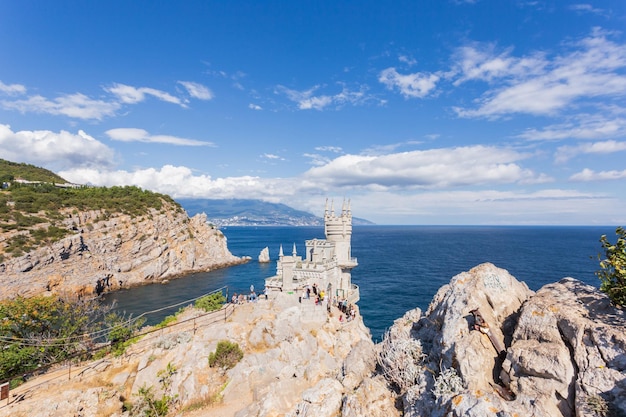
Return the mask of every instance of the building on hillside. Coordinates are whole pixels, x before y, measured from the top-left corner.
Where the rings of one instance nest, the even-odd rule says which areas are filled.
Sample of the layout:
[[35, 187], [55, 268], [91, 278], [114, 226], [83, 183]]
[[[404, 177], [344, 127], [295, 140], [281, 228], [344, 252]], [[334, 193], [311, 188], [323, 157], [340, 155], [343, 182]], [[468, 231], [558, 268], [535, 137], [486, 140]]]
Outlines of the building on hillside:
[[340, 215], [336, 215], [334, 209], [332, 201], [329, 209], [327, 200], [324, 215], [325, 239], [313, 239], [305, 241], [305, 257], [299, 256], [294, 242], [292, 256], [284, 255], [282, 244], [280, 248], [276, 275], [265, 280], [266, 291], [299, 292], [304, 290], [307, 286], [311, 287], [315, 284], [320, 289], [333, 298], [344, 299], [351, 303], [357, 302], [359, 298], [359, 288], [351, 282], [351, 270], [358, 265], [357, 260], [351, 256], [352, 217], [349, 201], [344, 201]]

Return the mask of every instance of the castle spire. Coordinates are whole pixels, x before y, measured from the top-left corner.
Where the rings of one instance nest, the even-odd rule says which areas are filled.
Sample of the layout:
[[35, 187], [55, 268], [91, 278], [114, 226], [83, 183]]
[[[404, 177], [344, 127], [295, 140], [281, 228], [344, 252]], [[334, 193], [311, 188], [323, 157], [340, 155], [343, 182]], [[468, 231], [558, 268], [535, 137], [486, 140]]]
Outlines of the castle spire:
[[279, 250], [279, 256], [281, 259], [284, 255], [283, 252], [283, 248], [281, 243]]
[[297, 255], [296, 246], [295, 242], [294, 241], [292, 255], [295, 257]]

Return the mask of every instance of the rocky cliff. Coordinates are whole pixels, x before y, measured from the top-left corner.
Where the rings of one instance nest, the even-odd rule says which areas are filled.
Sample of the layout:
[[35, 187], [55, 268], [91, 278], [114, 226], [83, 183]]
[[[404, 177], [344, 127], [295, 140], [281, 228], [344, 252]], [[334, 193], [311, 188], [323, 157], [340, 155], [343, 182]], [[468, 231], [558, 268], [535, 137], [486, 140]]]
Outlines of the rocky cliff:
[[[25, 417], [64, 416], [130, 416], [142, 397], [141, 392], [149, 389], [158, 398], [167, 395], [174, 398], [170, 415], [191, 417], [208, 416], [336, 416], [393, 416], [398, 414], [383, 377], [369, 378], [374, 369], [376, 360], [373, 342], [359, 315], [352, 321], [339, 320], [341, 313], [334, 306], [328, 315], [325, 307], [316, 306], [311, 299], [300, 303], [295, 295], [277, 293], [275, 297], [235, 306], [209, 315], [195, 309], [189, 309], [178, 316], [178, 323], [170, 327], [147, 335], [130, 347], [123, 356], [107, 358], [70, 369], [64, 368], [32, 380], [11, 392], [24, 400], [5, 405], [0, 402], [0, 416]], [[208, 358], [221, 339], [236, 342], [244, 352], [243, 359], [231, 370], [210, 368]], [[167, 377], [167, 384], [159, 384]]]
[[535, 294], [506, 271], [489, 264], [484, 264], [458, 275], [438, 291], [425, 314], [418, 309], [409, 312], [394, 323], [380, 349], [384, 372], [399, 390], [405, 416], [499, 416], [573, 417], [578, 416], [624, 416], [626, 411], [626, 316], [623, 311], [611, 306], [607, 297], [596, 289], [571, 278], [545, 286]]
[[156, 282], [186, 274], [231, 265], [243, 261], [229, 252], [224, 235], [220, 231], [209, 226], [204, 215], [197, 215], [190, 219], [187, 214], [165, 201], [160, 210], [150, 208], [145, 215], [135, 216], [119, 213], [111, 214], [101, 211], [63, 211], [63, 226], [73, 230], [72, 234], [53, 243], [38, 248], [22, 256], [5, 259], [0, 265], [0, 297], [5, 298], [17, 295], [30, 296], [51, 292], [89, 293], [108, 291], [124, 287]]
[[[626, 314], [612, 306], [604, 294], [569, 277], [534, 292], [507, 272], [490, 264], [483, 264], [452, 278], [449, 284], [439, 290], [425, 313], [415, 308], [396, 321], [380, 344], [374, 345], [359, 315], [353, 322], [339, 321], [340, 312], [333, 307], [330, 315], [307, 300], [301, 305], [294, 294], [278, 293], [275, 298], [237, 306], [232, 315], [220, 311], [218, 319], [206, 321], [197, 310], [190, 309], [178, 318], [180, 324], [145, 336], [118, 359], [110, 357], [73, 368], [71, 379], [66, 368], [29, 382], [13, 392], [24, 400], [0, 405], [0, 416], [131, 416], [129, 403], [138, 401], [142, 389], [153, 387], [158, 396], [166, 394], [158, 387], [168, 366], [172, 371], [167, 392], [176, 398], [171, 415], [190, 417], [211, 416], [367, 417], [400, 416], [539, 417], [626, 416]], [[237, 341], [245, 355], [235, 367], [225, 372], [208, 366], [207, 358], [221, 340]]]

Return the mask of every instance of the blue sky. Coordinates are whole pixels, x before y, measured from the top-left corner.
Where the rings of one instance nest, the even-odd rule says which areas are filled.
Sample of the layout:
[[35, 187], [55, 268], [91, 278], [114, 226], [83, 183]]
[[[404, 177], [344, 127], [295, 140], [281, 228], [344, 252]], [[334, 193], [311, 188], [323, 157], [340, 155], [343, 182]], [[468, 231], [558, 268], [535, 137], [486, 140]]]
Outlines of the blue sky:
[[626, 2], [620, 0], [586, 2], [564, 1], [447, 0], [435, 1], [196, 1], [174, 2], [130, 1], [0, 1], [0, 158], [43, 166], [73, 182], [100, 185], [136, 185], [179, 198], [251, 198], [283, 203], [321, 215], [326, 198], [350, 198], [354, 215], [382, 224], [444, 224], [625, 225], [626, 215]]

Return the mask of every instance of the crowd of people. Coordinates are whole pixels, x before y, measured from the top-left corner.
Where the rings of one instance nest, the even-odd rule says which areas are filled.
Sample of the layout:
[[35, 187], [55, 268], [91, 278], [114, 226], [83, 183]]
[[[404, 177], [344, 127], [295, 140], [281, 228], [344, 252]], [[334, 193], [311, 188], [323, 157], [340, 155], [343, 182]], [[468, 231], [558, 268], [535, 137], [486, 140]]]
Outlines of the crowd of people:
[[[350, 303], [344, 298], [333, 297], [328, 295], [314, 283], [313, 285], [308, 285], [304, 288], [302, 293], [299, 297], [299, 302], [313, 298], [316, 306], [321, 306], [325, 304], [329, 314], [331, 311], [331, 306], [333, 306], [340, 310], [339, 320], [343, 322], [345, 317], [346, 322], [354, 319], [356, 315], [356, 309], [354, 305]], [[239, 293], [233, 293], [230, 302], [233, 304], [244, 304], [248, 302], [255, 302], [260, 298], [255, 291], [253, 284], [251, 285], [249, 294]], [[261, 295], [267, 300], [267, 288], [265, 288]]]
[[341, 299], [337, 297], [333, 298], [327, 295], [324, 290], [319, 289], [315, 283], [311, 286], [307, 285], [304, 289], [302, 294], [299, 298], [300, 303], [302, 300], [309, 299], [313, 296], [316, 306], [321, 306], [325, 303], [329, 313], [331, 310], [331, 305], [339, 309], [343, 314], [339, 316], [339, 320], [342, 321], [345, 314], [346, 321], [351, 321], [356, 315], [356, 309], [353, 304], [349, 304], [345, 298]]

